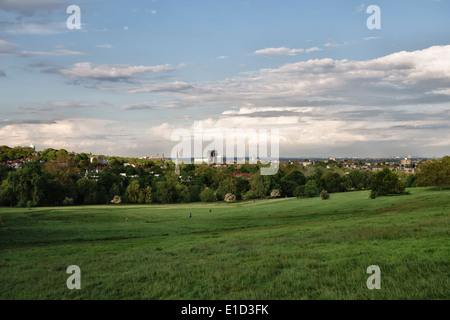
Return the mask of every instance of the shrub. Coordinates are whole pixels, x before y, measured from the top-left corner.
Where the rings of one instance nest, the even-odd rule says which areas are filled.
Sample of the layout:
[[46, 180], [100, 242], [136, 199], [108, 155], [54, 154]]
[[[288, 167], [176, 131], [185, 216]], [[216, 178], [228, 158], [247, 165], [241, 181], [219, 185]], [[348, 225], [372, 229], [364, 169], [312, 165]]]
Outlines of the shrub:
[[63, 205], [73, 205], [73, 198], [70, 198], [66, 196], [64, 200], [62, 202]]
[[276, 198], [281, 197], [281, 194], [279, 190], [278, 189], [274, 189], [271, 193], [270, 195], [272, 198]]
[[398, 176], [395, 172], [391, 172], [387, 167], [381, 171], [377, 173], [372, 177], [371, 182], [371, 193], [370, 197], [373, 199], [379, 196], [384, 196], [398, 194], [405, 194], [405, 188], [404, 184], [400, 181]]
[[115, 195], [113, 199], [111, 201], [112, 204], [120, 204], [122, 201], [120, 196], [116, 195]]
[[306, 185], [304, 191], [304, 196], [307, 197], [314, 197], [318, 195], [319, 193], [318, 188], [314, 185]]
[[320, 197], [324, 200], [326, 200], [330, 198], [330, 197], [329, 193], [325, 190], [322, 190], [320, 193]]
[[301, 186], [297, 186], [294, 190], [293, 195], [298, 198], [306, 196], [305, 195], [305, 186], [303, 185]]
[[234, 194], [228, 193], [227, 193], [224, 198], [225, 202], [232, 202], [236, 201], [236, 196]]
[[243, 197], [244, 200], [248, 200], [258, 198], [258, 197], [255, 193], [254, 191], [250, 190], [244, 194]]
[[213, 190], [207, 187], [200, 193], [200, 198], [202, 202], [212, 202], [216, 200], [216, 198], [215, 194]]

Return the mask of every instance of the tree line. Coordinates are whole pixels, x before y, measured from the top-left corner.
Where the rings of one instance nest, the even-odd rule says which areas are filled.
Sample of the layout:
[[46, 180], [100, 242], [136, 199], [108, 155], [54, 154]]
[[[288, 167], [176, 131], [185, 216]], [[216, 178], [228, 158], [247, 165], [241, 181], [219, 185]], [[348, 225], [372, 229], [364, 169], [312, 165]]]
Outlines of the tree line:
[[134, 167], [128, 164], [121, 158], [112, 158], [108, 165], [91, 162], [87, 154], [70, 155], [66, 150], [47, 149], [37, 155], [36, 159], [23, 163], [21, 168], [16, 170], [4, 165], [0, 165], [0, 205], [25, 207], [50, 205], [75, 204], [83, 205], [117, 203], [177, 203], [245, 200], [272, 197], [316, 197], [323, 191], [331, 193], [370, 189], [372, 198], [393, 194], [401, 194], [405, 192], [405, 188], [426, 185], [450, 185], [450, 157], [423, 163], [422, 168], [417, 175], [401, 176], [387, 168], [377, 173], [367, 170], [344, 170], [331, 161], [327, 163], [318, 163], [313, 166], [304, 167], [298, 163], [281, 163], [278, 172], [272, 176], [266, 176], [259, 174], [261, 165], [237, 164], [225, 166], [216, 166], [185, 164], [180, 164], [180, 175], [175, 175], [175, 164], [171, 161], [153, 160], [141, 161], [142, 165]]

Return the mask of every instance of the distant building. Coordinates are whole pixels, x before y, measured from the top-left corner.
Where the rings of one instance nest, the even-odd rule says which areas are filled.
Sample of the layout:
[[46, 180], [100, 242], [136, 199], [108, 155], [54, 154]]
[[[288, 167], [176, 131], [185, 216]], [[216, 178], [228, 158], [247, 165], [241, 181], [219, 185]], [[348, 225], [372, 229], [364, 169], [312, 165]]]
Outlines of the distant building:
[[410, 158], [405, 158], [401, 160], [400, 161], [400, 165], [403, 166], [410, 166], [412, 163]]

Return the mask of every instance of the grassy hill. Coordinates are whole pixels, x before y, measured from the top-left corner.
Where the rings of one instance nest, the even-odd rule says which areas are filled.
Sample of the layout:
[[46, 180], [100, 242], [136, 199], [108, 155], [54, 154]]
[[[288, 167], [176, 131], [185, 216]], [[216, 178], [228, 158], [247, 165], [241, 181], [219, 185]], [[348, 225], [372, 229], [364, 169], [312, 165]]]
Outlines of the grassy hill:
[[[329, 200], [295, 198], [241, 202], [233, 204], [219, 203], [205, 204], [90, 206], [42, 208], [0, 208], [4, 224], [0, 229], [0, 299], [258, 299], [450, 299], [450, 246], [449, 242], [450, 202], [450, 190], [439, 191], [433, 188], [410, 189], [411, 195], [370, 199], [367, 191], [333, 194]], [[71, 265], [78, 265], [81, 269], [82, 290], [68, 290], [66, 268]], [[378, 265], [381, 270], [381, 290], [369, 290], [366, 286], [368, 275], [365, 270], [371, 265]]]

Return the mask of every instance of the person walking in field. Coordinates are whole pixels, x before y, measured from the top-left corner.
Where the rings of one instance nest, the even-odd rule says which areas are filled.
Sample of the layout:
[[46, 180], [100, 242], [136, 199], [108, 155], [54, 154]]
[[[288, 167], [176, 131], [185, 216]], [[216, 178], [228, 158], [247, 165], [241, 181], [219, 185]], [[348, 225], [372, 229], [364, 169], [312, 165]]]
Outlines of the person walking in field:
[[191, 218], [192, 216], [191, 212], [189, 217]]

